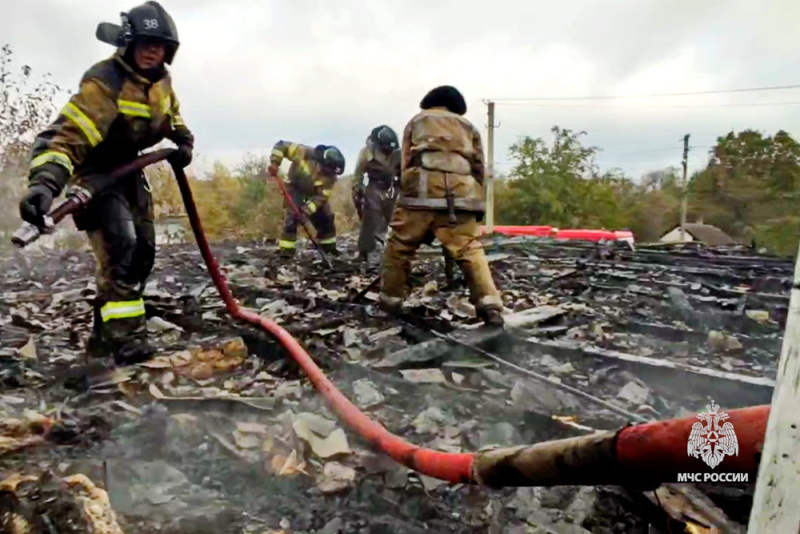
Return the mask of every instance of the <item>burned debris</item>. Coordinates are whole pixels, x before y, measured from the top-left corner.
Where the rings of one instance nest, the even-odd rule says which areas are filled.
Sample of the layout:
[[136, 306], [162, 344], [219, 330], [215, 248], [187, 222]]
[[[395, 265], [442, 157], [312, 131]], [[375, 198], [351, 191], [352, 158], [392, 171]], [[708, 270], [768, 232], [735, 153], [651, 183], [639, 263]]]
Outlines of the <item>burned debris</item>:
[[[119, 369], [87, 368], [82, 348], [91, 326], [94, 285], [88, 253], [32, 253], [2, 259], [0, 318], [0, 413], [0, 530], [11, 532], [380, 532], [529, 532], [667, 532], [680, 524], [742, 532], [751, 491], [750, 487], [569, 487], [490, 490], [451, 484], [419, 475], [375, 452], [360, 437], [345, 430], [279, 344], [264, 333], [230, 320], [193, 245], [173, 245], [162, 251], [145, 297], [149, 328], [160, 352], [144, 364]], [[770, 402], [791, 283], [792, 262], [732, 249], [599, 249], [596, 245], [526, 238], [493, 238], [485, 241], [506, 309], [506, 331], [482, 328], [463, 286], [447, 287], [439, 249], [424, 250], [415, 266], [414, 288], [402, 320], [377, 312], [374, 290], [353, 302], [377, 272], [337, 259], [336, 271], [327, 271], [311, 249], [300, 251], [295, 263], [280, 262], [273, 250], [258, 243], [221, 245], [213, 247], [233, 292], [244, 305], [277, 322], [298, 339], [341, 391], [372, 418], [413, 443], [444, 451], [458, 452], [534, 443], [618, 428], [628, 423], [694, 415], [713, 399], [726, 410]]]

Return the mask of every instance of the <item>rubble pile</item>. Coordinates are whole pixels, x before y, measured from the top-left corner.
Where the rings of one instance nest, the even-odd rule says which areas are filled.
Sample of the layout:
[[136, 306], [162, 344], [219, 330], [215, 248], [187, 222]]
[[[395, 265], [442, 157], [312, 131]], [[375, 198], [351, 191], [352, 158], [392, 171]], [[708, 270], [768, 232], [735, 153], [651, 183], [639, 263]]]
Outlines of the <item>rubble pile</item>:
[[[381, 455], [337, 421], [279, 344], [262, 331], [230, 321], [193, 245], [163, 246], [145, 296], [149, 328], [160, 352], [154, 360], [129, 368], [105, 369], [85, 359], [82, 348], [90, 330], [94, 264], [88, 252], [23, 252], [0, 259], [0, 532], [212, 533], [389, 532], [665, 532], [714, 527], [744, 532], [752, 487], [666, 485], [659, 488], [511, 488], [495, 491], [444, 483], [412, 472]], [[738, 250], [623, 248], [525, 238], [492, 238], [485, 243], [505, 303], [508, 327], [504, 333], [481, 327], [462, 284], [448, 288], [438, 247], [421, 250], [406, 316], [394, 319], [376, 310], [377, 292], [354, 299], [378, 274], [377, 268], [354, 263], [355, 244], [347, 238], [333, 272], [326, 271], [312, 249], [301, 250], [294, 262], [280, 261], [271, 246], [256, 243], [215, 245], [214, 251], [235, 296], [246, 306], [276, 321], [295, 336], [343, 393], [376, 421], [415, 444], [455, 452], [531, 443], [621, 427], [630, 422], [695, 415], [713, 398], [724, 410], [770, 402], [792, 280], [793, 262]]]

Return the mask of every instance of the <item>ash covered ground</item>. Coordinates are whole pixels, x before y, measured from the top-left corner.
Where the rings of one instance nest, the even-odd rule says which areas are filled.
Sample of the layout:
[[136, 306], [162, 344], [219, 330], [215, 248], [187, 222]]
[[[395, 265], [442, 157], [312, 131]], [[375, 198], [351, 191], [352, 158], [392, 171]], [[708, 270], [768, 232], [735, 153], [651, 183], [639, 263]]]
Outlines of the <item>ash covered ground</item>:
[[[28, 252], [5, 255], [0, 268], [0, 413], [0, 530], [4, 532], [212, 533], [620, 532], [680, 532], [686, 525], [744, 532], [752, 486], [667, 485], [654, 489], [607, 487], [512, 488], [496, 491], [445, 483], [417, 475], [376, 452], [338, 422], [287, 354], [269, 335], [229, 319], [193, 244], [162, 246], [145, 297], [151, 335], [161, 350], [154, 360], [138, 366], [105, 371], [84, 359], [82, 348], [90, 329], [94, 263], [89, 252]], [[641, 420], [693, 416], [712, 399], [726, 409], [770, 402], [792, 277], [792, 261], [755, 255], [745, 250], [600, 248], [595, 245], [520, 238], [486, 240], [496, 280], [504, 296], [509, 329], [501, 334], [480, 327], [463, 286], [445, 287], [443, 262], [437, 249], [423, 249], [415, 265], [409, 315], [402, 321], [378, 313], [374, 291], [357, 303], [352, 300], [377, 275], [377, 266], [363, 267], [348, 259], [354, 255], [353, 238], [345, 238], [344, 256], [334, 259], [335, 272], [326, 271], [312, 249], [302, 250], [293, 262], [279, 261], [274, 247], [255, 242], [212, 246], [237, 299], [291, 331], [344, 394], [386, 428], [416, 444], [453, 452], [532, 443], [622, 427], [635, 417]], [[616, 411], [557, 388], [559, 382], [618, 406]], [[476, 346], [530, 371], [525, 373], [494, 361], [463, 344]], [[452, 334], [461, 344], [435, 336], [430, 330]]]

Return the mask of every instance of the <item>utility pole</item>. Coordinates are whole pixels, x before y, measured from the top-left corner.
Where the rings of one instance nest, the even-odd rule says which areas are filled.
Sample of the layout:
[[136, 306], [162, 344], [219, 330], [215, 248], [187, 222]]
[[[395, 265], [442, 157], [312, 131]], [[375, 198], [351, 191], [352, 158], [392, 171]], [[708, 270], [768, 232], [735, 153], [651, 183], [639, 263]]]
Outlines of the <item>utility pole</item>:
[[799, 255], [795, 267], [793, 288], [791, 289], [788, 313], [769, 416], [766, 429], [748, 528], [748, 534], [765, 534], [800, 531], [800, 433], [800, 386], [797, 379], [800, 374], [800, 262]]
[[682, 176], [682, 190], [681, 201], [680, 224], [680, 234], [681, 242], [685, 242], [685, 234], [686, 216], [688, 200], [688, 187], [687, 178], [688, 162], [689, 142], [690, 134], [686, 134], [683, 138]]
[[485, 196], [486, 200], [486, 229], [488, 234], [492, 233], [494, 228], [494, 140], [495, 118], [495, 102], [487, 101], [488, 111], [487, 153], [486, 178], [486, 192]]

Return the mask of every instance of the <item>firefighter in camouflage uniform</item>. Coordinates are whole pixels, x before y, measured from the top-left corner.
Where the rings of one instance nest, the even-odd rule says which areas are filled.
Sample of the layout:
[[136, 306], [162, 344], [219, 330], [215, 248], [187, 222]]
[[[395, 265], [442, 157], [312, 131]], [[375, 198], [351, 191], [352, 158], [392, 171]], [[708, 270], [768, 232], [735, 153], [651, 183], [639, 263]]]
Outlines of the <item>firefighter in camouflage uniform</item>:
[[482, 141], [479, 131], [464, 116], [467, 106], [462, 94], [452, 86], [440, 86], [430, 91], [420, 102], [421, 111], [410, 120], [404, 130], [402, 142], [402, 171], [400, 191], [391, 225], [392, 230], [385, 248], [380, 304], [386, 311], [399, 312], [402, 308], [411, 261], [420, 245], [433, 234], [449, 252], [464, 274], [477, 315], [489, 326], [503, 326], [502, 301], [493, 281], [489, 265], [480, 240], [480, 221], [484, 215], [483, 186], [485, 172]]
[[[269, 174], [274, 178], [278, 176], [278, 169], [285, 158], [291, 162], [287, 175], [283, 178], [293, 202], [300, 209], [301, 217], [309, 219], [317, 231], [316, 237], [323, 251], [332, 254], [337, 254], [335, 219], [330, 203], [334, 185], [345, 169], [345, 158], [336, 147], [321, 145], [315, 147], [284, 141], [280, 141], [274, 145], [270, 158]], [[283, 233], [278, 243], [281, 256], [290, 257], [295, 255], [298, 225], [303, 221], [299, 221], [286, 202], [287, 211]]]
[[94, 326], [87, 348], [92, 356], [113, 356], [115, 363], [122, 365], [144, 361], [156, 352], [147, 340], [143, 289], [155, 262], [155, 240], [153, 204], [149, 185], [142, 172], [126, 178], [110, 189], [96, 190], [111, 170], [137, 157], [142, 150], [154, 146], [167, 137], [179, 147], [170, 160], [175, 166], [184, 167], [191, 162], [194, 139], [184, 123], [166, 64], [171, 64], [180, 44], [174, 20], [158, 2], [148, 1], [122, 14], [122, 26], [109, 25], [116, 34], [103, 34], [98, 26], [98, 38], [119, 48], [113, 56], [92, 66], [83, 75], [78, 92], [72, 96], [50, 127], [39, 135], [33, 143], [28, 192], [20, 202], [20, 213], [23, 220], [40, 227], [55, 198], [66, 187], [79, 188], [93, 196], [90, 203], [73, 217], [78, 229], [87, 232], [97, 263], [97, 297], [94, 304]]

